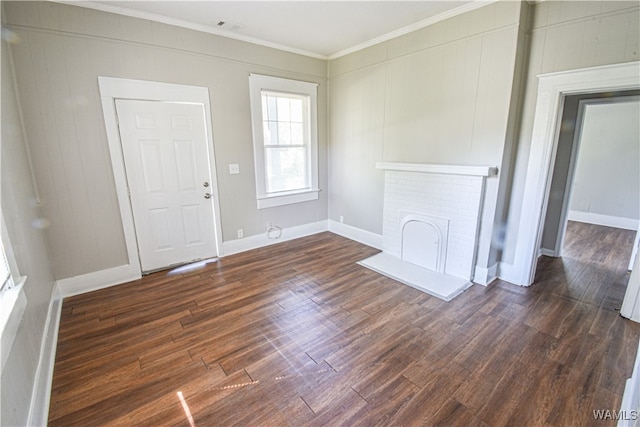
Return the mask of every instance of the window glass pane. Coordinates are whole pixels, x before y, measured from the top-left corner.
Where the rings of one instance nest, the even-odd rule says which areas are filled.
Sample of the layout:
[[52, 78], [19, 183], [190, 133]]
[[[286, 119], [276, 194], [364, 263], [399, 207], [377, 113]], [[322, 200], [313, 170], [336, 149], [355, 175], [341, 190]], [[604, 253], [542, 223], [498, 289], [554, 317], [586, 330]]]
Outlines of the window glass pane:
[[285, 191], [289, 191], [308, 188], [307, 155], [307, 151], [305, 147], [300, 147], [282, 148], [279, 147], [275, 148], [265, 148], [265, 157], [267, 181], [267, 193], [271, 193]]
[[278, 122], [278, 145], [291, 145], [291, 124], [288, 122]]
[[264, 95], [263, 100], [266, 96], [267, 102], [267, 118], [265, 119], [272, 121], [277, 121], [278, 119], [277, 108], [277, 98], [273, 96], [268, 95]]
[[290, 103], [291, 99], [287, 97], [277, 97], [277, 109], [278, 121], [287, 122], [291, 121], [290, 107]]
[[301, 123], [291, 123], [291, 144], [296, 145], [302, 145], [305, 143], [303, 135], [303, 124]]
[[285, 94], [280, 95], [269, 92], [263, 92], [262, 95], [264, 138], [264, 145], [279, 145], [283, 146], [294, 145], [304, 145], [308, 143], [305, 137], [304, 130], [305, 114], [304, 101], [301, 97]]
[[302, 99], [291, 99], [291, 122], [302, 123], [303, 121], [303, 104]]
[[278, 123], [273, 121], [263, 122], [264, 129], [264, 145], [276, 145], [278, 142]]

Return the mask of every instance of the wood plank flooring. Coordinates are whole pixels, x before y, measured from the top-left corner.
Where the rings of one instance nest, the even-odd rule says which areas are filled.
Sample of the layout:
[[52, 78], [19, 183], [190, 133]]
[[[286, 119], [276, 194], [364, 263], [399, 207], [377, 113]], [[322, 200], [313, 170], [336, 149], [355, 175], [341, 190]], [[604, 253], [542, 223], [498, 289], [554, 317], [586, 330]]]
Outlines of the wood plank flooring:
[[[592, 265], [580, 258], [541, 259], [537, 284], [527, 289], [499, 281], [489, 287], [475, 285], [448, 304], [355, 264], [378, 251], [328, 232], [220, 259], [199, 271], [173, 276], [161, 271], [131, 283], [65, 299], [59, 335], [49, 417], [50, 426], [92, 425], [301, 426], [402, 426], [441, 425], [464, 426], [530, 426], [616, 425], [614, 421], [595, 421], [593, 409], [619, 409], [625, 380], [630, 376], [640, 333], [640, 325], [618, 316], [626, 274], [621, 268]], [[591, 247], [595, 239], [577, 237], [566, 246], [599, 259], [609, 256]], [[613, 239], [610, 250], [616, 251], [619, 240]], [[598, 237], [599, 248], [608, 237]]]

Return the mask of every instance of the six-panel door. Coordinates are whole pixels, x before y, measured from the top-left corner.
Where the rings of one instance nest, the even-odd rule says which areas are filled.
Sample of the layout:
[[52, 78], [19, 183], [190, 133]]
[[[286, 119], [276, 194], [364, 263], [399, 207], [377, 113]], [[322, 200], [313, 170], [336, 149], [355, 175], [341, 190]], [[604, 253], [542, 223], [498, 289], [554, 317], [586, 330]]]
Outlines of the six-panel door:
[[127, 177], [142, 270], [146, 272], [192, 261], [216, 256], [213, 203], [211, 197], [211, 176], [203, 105], [148, 101], [116, 100], [116, 104]]

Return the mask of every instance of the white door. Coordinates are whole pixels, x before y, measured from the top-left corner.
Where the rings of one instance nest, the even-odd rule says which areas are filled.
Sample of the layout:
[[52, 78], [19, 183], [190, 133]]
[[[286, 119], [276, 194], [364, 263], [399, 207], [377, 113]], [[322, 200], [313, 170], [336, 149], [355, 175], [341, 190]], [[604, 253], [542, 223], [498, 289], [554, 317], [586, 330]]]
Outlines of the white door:
[[142, 271], [147, 272], [192, 261], [216, 256], [216, 246], [213, 205], [211, 197], [211, 172], [209, 160], [204, 110], [203, 105], [149, 101], [115, 100], [121, 139]]

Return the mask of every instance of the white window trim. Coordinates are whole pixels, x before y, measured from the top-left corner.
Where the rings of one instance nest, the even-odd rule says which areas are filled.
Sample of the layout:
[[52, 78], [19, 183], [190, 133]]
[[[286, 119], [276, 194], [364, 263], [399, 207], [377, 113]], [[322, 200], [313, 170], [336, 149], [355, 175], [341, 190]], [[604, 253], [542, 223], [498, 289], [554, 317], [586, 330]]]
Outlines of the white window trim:
[[24, 290], [24, 284], [26, 280], [26, 276], [20, 276], [16, 261], [9, 238], [7, 229], [3, 217], [0, 220], [0, 234], [2, 241], [0, 245], [0, 250], [4, 251], [9, 265], [10, 275], [9, 280], [13, 282], [9, 288], [5, 289], [0, 292], [0, 347], [3, 349], [0, 352], [0, 372], [3, 371], [12, 346], [17, 335], [17, 331], [23, 317], [27, 303], [27, 299]]
[[[249, 82], [250, 92], [250, 101], [253, 133], [254, 155], [257, 203], [258, 209], [267, 208], [308, 201], [317, 200], [319, 191], [318, 181], [317, 92], [318, 84], [256, 74], [250, 74]], [[309, 96], [310, 130], [310, 144], [309, 148], [310, 164], [310, 188], [297, 191], [283, 192], [269, 195], [266, 191], [265, 166], [262, 115], [262, 103], [261, 94], [262, 90], [300, 94]]]

